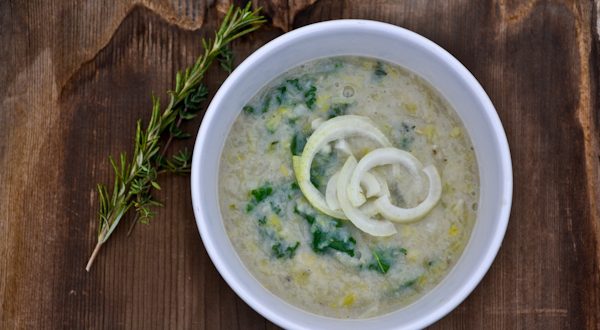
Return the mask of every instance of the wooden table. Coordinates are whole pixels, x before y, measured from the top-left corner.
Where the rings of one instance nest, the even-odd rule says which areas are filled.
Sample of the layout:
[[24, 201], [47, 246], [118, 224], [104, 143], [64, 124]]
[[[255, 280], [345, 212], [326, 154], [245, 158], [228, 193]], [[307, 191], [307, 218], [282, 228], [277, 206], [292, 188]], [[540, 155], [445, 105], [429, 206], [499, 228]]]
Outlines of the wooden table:
[[[222, 329], [275, 328], [238, 298], [219, 276], [203, 248], [192, 214], [188, 177], [166, 177], [159, 180], [163, 188], [158, 197], [167, 204], [149, 226], [139, 225], [128, 239], [125, 225], [121, 226], [103, 249], [90, 274], [83, 269], [96, 241], [97, 213], [96, 183], [112, 181], [107, 155], [131, 150], [135, 120], [148, 118], [152, 91], [163, 97], [172, 84], [175, 71], [191, 63], [200, 51], [200, 36], [213, 31], [228, 0], [217, 0], [215, 6], [189, 0], [101, 1], [0, 1], [0, 328], [108, 328], [193, 328]], [[355, 1], [312, 0], [300, 1], [257, 1], [273, 20], [264, 29], [234, 44], [237, 62], [284, 31], [322, 20], [342, 18], [365, 18], [389, 22], [412, 30], [436, 42], [460, 60], [482, 84], [495, 105], [506, 130], [512, 153], [515, 185], [512, 214], [505, 241], [490, 271], [469, 298], [433, 328], [580, 329], [600, 328], [600, 251], [599, 170], [600, 44], [598, 40], [598, 3], [587, 1]], [[215, 68], [206, 78], [213, 93], [226, 76]], [[195, 133], [200, 120], [184, 128]], [[193, 139], [178, 144], [191, 147]]]

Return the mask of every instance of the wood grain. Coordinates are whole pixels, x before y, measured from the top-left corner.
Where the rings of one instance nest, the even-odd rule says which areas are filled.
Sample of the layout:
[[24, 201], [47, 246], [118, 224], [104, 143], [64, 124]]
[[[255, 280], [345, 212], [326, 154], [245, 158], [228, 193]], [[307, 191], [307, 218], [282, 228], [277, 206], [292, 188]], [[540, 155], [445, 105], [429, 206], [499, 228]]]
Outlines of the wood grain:
[[[219, 276], [204, 250], [192, 215], [188, 177], [164, 177], [159, 198], [167, 204], [149, 226], [139, 226], [128, 239], [123, 226], [106, 245], [90, 274], [82, 270], [95, 243], [97, 201], [94, 184], [112, 180], [106, 156], [130, 150], [136, 118], [149, 118], [151, 92], [161, 95], [172, 86], [175, 71], [191, 63], [200, 51], [199, 37], [212, 32], [230, 1], [147, 0], [143, 1], [0, 1], [0, 116], [0, 328], [140, 328], [262, 329], [275, 327], [242, 302]], [[515, 184], [512, 217], [502, 249], [488, 274], [466, 301], [432, 328], [557, 329], [600, 329], [600, 114], [600, 68], [597, 3], [590, 1], [363, 1], [352, 0], [260, 1], [272, 20], [271, 25], [234, 44], [237, 61], [285, 31], [315, 22], [340, 18], [365, 18], [389, 22], [418, 32], [448, 50], [470, 70], [489, 94], [506, 129], [512, 154]], [[209, 71], [207, 81], [213, 94], [226, 76], [217, 69]], [[175, 147], [191, 146], [194, 141], [183, 141]], [[196, 132], [199, 121], [185, 129]]]

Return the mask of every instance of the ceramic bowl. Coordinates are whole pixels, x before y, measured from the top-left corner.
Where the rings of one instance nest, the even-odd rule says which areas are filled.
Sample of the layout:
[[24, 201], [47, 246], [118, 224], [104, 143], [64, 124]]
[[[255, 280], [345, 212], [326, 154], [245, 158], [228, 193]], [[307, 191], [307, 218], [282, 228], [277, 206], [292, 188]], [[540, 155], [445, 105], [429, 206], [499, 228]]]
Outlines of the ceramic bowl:
[[[194, 148], [191, 176], [191, 190], [194, 214], [205, 248], [217, 269], [228, 284], [247, 304], [272, 322], [289, 329], [413, 329], [426, 327], [444, 316], [460, 304], [473, 290], [490, 267], [501, 245], [508, 222], [512, 197], [512, 173], [510, 153], [504, 130], [492, 103], [479, 83], [461, 63], [438, 45], [415, 33], [393, 25], [365, 20], [339, 20], [313, 24], [290, 32], [268, 43], [250, 56], [228, 77], [214, 97], [204, 117]], [[480, 196], [477, 219], [469, 241], [462, 255], [447, 276], [432, 290], [408, 306], [376, 318], [351, 320], [330, 318], [309, 313], [289, 304], [266, 289], [250, 274], [236, 253], [226, 233], [218, 201], [218, 177], [220, 157], [229, 130], [244, 105], [268, 82], [292, 68], [314, 59], [340, 55], [352, 55], [376, 58], [397, 64], [422, 77], [441, 93], [457, 112], [471, 138], [478, 163], [480, 179]]]

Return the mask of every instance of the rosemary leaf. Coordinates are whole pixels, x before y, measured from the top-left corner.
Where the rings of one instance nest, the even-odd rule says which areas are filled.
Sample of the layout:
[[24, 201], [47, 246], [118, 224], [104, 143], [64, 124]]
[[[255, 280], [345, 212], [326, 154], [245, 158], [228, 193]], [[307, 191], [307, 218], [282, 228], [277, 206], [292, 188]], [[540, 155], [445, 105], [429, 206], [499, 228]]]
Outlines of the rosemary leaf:
[[224, 47], [220, 52], [217, 59], [218, 59], [221, 66], [227, 73], [231, 73], [233, 71], [234, 65], [234, 60], [233, 53], [230, 47]]

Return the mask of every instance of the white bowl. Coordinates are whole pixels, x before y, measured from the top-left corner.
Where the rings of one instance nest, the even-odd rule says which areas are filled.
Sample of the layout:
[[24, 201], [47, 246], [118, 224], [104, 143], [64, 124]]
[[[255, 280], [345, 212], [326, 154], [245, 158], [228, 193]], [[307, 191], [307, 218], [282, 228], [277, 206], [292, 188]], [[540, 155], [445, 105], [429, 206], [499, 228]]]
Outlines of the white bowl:
[[[246, 59], [226, 80], [213, 99], [204, 117], [194, 148], [191, 176], [191, 187], [193, 207], [197, 223], [205, 248], [219, 272], [233, 290], [255, 310], [271, 321], [285, 328], [296, 329], [384, 329], [388, 328], [409, 329], [423, 328], [440, 319], [462, 302], [480, 281], [489, 268], [499, 249], [508, 223], [512, 198], [512, 173], [510, 153], [504, 130], [492, 103], [480, 85], [467, 69], [446, 51], [424, 37], [399, 27], [383, 23], [363, 20], [337, 20], [310, 25], [290, 32], [266, 44]], [[424, 78], [445, 97], [461, 118], [471, 138], [479, 166], [480, 184], [480, 196], [477, 219], [469, 241], [462, 255], [448, 275], [432, 290], [409, 306], [385, 315], [368, 319], [346, 320], [330, 318], [309, 313], [289, 304], [263, 287], [246, 269], [228, 238], [223, 223], [218, 201], [218, 175], [221, 152], [231, 126], [245, 104], [266, 84], [289, 69], [311, 60], [340, 55], [353, 55], [377, 58], [400, 65]]]

